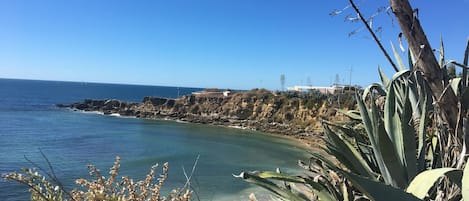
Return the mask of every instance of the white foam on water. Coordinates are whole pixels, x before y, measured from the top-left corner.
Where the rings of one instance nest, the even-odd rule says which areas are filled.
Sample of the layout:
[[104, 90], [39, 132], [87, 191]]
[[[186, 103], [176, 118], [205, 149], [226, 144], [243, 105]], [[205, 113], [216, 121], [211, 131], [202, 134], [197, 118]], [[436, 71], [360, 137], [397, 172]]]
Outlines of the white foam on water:
[[122, 116], [118, 113], [111, 113], [110, 116], [119, 117], [120, 117]]
[[87, 111], [83, 110], [73, 109], [73, 111], [87, 114], [93, 114], [104, 115], [104, 112], [96, 111]]

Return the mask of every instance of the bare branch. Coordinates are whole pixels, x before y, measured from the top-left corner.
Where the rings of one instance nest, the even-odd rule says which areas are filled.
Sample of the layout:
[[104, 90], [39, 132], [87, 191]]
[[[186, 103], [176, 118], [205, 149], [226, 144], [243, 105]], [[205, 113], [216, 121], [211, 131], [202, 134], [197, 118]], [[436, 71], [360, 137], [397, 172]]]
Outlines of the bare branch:
[[384, 54], [386, 58], [387, 58], [391, 65], [397, 73], [399, 71], [396, 65], [393, 61], [388, 53], [377, 37], [375, 33], [370, 26], [363, 16], [358, 8], [353, 1], [354, 0], [349, 0], [351, 4], [352, 7], [358, 15], [372, 36], [374, 40], [375, 40], [381, 50]]

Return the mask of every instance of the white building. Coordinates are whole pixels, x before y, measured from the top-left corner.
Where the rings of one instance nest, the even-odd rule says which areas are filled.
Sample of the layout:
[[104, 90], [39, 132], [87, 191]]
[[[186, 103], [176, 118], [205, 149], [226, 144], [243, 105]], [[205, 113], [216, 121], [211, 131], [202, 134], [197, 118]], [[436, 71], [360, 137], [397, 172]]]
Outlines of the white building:
[[335, 84], [329, 87], [319, 86], [299, 86], [299, 85], [291, 87], [288, 87], [287, 90], [292, 91], [299, 91], [299, 92], [311, 90], [317, 90], [322, 93], [325, 94], [332, 94], [346, 90], [350, 90], [355, 89], [355, 87], [351, 87], [347, 85], [339, 85]]

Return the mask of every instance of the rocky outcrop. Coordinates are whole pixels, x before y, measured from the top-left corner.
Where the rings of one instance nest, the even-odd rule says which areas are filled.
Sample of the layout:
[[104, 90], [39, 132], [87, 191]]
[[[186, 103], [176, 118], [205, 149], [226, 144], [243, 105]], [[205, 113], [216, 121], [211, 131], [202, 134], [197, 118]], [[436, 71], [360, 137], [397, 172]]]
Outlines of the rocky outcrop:
[[88, 111], [96, 111], [101, 112], [105, 114], [117, 114], [125, 116], [134, 116], [135, 112], [134, 108], [139, 105], [139, 103], [129, 102], [125, 102], [117, 100], [112, 99], [104, 100], [97, 100], [85, 99], [84, 101], [75, 103], [68, 105], [61, 104], [57, 104], [58, 107], [65, 108], [69, 108], [77, 110]]
[[142, 103], [126, 102], [115, 100], [86, 100], [68, 105], [57, 105], [60, 107], [66, 107], [79, 110], [90, 111], [97, 111], [106, 114], [118, 114], [124, 116], [134, 116], [140, 118], [161, 119], [178, 120], [195, 123], [219, 125], [251, 129], [270, 133], [297, 136], [301, 138], [305, 136], [321, 136], [320, 132], [321, 128], [321, 119], [330, 119], [335, 117], [335, 110], [329, 108], [326, 99], [322, 99], [312, 100], [311, 97], [291, 97], [284, 93], [275, 93], [265, 90], [251, 90], [251, 91], [231, 93], [228, 97], [221, 94], [203, 94], [183, 96], [177, 99], [164, 98], [160, 97], [145, 97]]

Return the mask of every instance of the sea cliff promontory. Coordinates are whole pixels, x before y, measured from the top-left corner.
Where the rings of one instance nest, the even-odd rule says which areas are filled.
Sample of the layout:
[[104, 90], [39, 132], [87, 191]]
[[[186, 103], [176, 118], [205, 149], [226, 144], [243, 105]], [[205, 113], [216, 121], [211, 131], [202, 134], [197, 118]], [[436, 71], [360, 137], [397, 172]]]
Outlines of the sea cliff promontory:
[[[274, 92], [262, 89], [255, 89], [248, 91], [240, 91], [228, 93], [209, 92], [205, 92], [182, 96], [176, 99], [159, 97], [145, 97], [141, 103], [120, 101], [121, 100], [86, 100], [79, 102], [66, 105], [59, 104], [58, 106], [78, 110], [99, 112], [108, 115], [133, 116], [139, 118], [174, 120], [195, 123], [218, 125], [248, 129], [256, 130], [269, 133], [291, 136], [302, 139], [308, 137], [310, 141], [316, 139], [321, 141], [321, 121], [324, 119], [329, 120], [337, 118], [337, 114], [335, 109], [337, 101], [332, 95], [327, 96], [318, 92]], [[353, 104], [342, 104], [342, 107]]]

